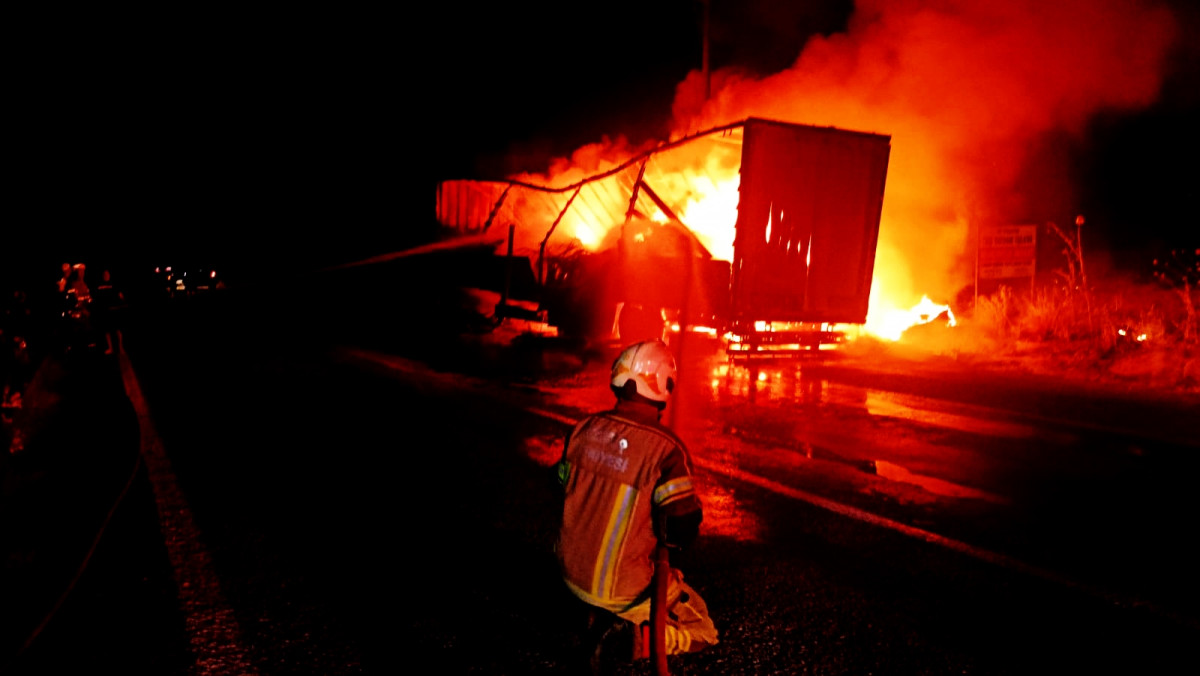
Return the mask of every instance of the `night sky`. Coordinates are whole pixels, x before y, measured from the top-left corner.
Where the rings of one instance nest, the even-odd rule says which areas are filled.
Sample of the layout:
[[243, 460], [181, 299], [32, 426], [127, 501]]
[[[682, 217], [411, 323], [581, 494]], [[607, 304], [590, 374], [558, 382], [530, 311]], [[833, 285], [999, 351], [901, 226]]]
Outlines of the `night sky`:
[[[123, 266], [187, 259], [232, 265], [314, 266], [363, 258], [417, 244], [431, 235], [434, 185], [443, 178], [494, 178], [516, 170], [535, 170], [580, 146], [619, 133], [637, 141], [665, 135], [677, 83], [702, 64], [702, 3], [693, 0], [623, 1], [604, 3], [438, 3], [417, 13], [339, 8], [320, 10], [170, 9], [123, 13], [108, 9], [30, 17], [11, 74], [9, 140], [16, 177], [2, 251], [4, 271], [56, 275], [59, 261], [78, 260]], [[1100, 117], [1073, 153], [1076, 170], [1086, 181], [1079, 200], [1093, 222], [1114, 224], [1136, 219], [1142, 225], [1108, 233], [1116, 244], [1196, 237], [1197, 134], [1200, 70], [1194, 45], [1176, 54], [1160, 103], [1138, 114]], [[844, 30], [853, 3], [712, 0], [709, 41], [711, 68], [736, 67], [765, 75], [787, 67], [802, 50], [805, 36]], [[1189, 2], [1180, 21], [1193, 32], [1199, 24]]]

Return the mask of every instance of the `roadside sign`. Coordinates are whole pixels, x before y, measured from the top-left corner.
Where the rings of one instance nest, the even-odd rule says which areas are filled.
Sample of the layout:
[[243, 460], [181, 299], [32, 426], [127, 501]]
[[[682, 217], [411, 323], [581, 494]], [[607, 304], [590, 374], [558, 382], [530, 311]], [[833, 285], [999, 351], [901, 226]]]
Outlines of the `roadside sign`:
[[1009, 226], [982, 227], [977, 252], [977, 276], [981, 279], [997, 279], [1027, 277], [1033, 278], [1036, 270], [1037, 244], [1037, 225], [1009, 225]]

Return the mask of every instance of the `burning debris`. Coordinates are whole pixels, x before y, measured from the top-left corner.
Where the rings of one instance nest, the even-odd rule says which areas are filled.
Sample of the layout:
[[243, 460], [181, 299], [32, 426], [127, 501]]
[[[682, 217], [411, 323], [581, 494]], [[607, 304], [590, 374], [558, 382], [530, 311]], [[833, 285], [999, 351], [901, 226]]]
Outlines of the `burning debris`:
[[[955, 324], [951, 309], [930, 299], [954, 299], [971, 280], [974, 243], [983, 228], [1020, 222], [1067, 205], [1074, 199], [1063, 158], [1036, 153], [1049, 135], [1078, 136], [1096, 114], [1143, 109], [1158, 97], [1170, 49], [1179, 36], [1175, 18], [1161, 5], [1112, 1], [984, 3], [954, 0], [938, 3], [859, 2], [845, 32], [808, 38], [789, 69], [759, 78], [734, 69], [692, 73], [677, 86], [671, 141], [634, 148], [621, 138], [585, 146], [539, 175], [526, 174], [495, 182], [449, 181], [438, 187], [439, 221], [472, 236], [517, 224], [508, 245], [545, 287], [587, 279], [560, 302], [574, 304], [606, 297], [601, 304], [635, 312], [639, 328], [697, 324], [721, 311], [722, 297], [682, 318], [670, 314], [671, 303], [626, 303], [606, 284], [662, 291], [689, 274], [722, 278], [721, 262], [730, 264], [732, 311], [783, 288], [809, 304], [814, 297], [806, 287], [822, 263], [808, 259], [817, 241], [780, 235], [801, 212], [792, 205], [750, 203], [743, 155], [747, 120], [767, 120], [816, 128], [859, 130], [864, 137], [888, 135], [887, 196], [879, 205], [854, 194], [844, 200], [868, 213], [879, 208], [865, 273], [851, 264], [830, 274], [868, 281], [869, 291], [854, 290], [854, 311], [835, 319], [798, 312], [785, 317], [745, 316], [745, 322], [791, 321], [825, 333], [839, 322], [859, 323], [872, 335], [896, 341], [906, 328], [940, 319]], [[780, 257], [804, 259], [796, 268], [751, 267], [739, 263], [738, 241], [753, 226], [765, 242], [776, 237]], [[642, 260], [655, 276], [609, 278], [618, 256], [649, 256], [666, 240], [689, 250], [687, 266], [671, 266], [657, 259]], [[822, 178], [818, 163], [798, 161], [754, 178], [783, 175], [797, 184]], [[764, 280], [783, 272], [787, 282], [770, 281], [746, 298], [737, 296], [759, 271]], [[1032, 184], [1052, 186], [1056, 194], [1047, 202], [1024, 187]], [[601, 328], [619, 323], [605, 313], [593, 321]]]
[[[866, 319], [890, 146], [886, 135], [751, 119], [654, 150], [573, 185], [555, 188], [520, 182], [477, 184], [462, 181], [443, 184], [438, 201], [439, 222], [472, 234], [487, 231], [501, 218], [508, 220], [510, 235], [506, 255], [511, 259], [523, 240], [528, 253], [537, 234], [535, 273], [541, 283], [548, 312], [579, 313], [583, 307], [597, 314], [583, 332], [625, 341], [664, 337], [668, 327], [700, 328], [731, 337], [731, 356], [811, 350], [842, 341], [836, 324], [862, 324]], [[692, 217], [697, 185], [716, 185], [716, 181], [697, 182], [681, 158], [707, 158], [714, 142], [723, 150], [738, 150], [735, 176], [739, 202], [727, 218], [722, 237], [694, 229], [683, 219]], [[560, 253], [566, 238], [568, 250], [592, 249], [584, 259], [565, 262]], [[715, 257], [712, 250], [729, 251], [725, 259]], [[555, 290], [567, 295], [553, 300]]]

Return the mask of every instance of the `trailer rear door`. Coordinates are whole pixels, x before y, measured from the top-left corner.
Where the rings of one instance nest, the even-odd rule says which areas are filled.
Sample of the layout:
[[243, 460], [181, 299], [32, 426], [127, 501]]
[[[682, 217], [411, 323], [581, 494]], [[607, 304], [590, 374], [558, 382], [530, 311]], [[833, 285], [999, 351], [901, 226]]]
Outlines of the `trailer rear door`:
[[735, 327], [759, 321], [863, 324], [866, 320], [890, 148], [890, 136], [822, 127], [791, 124], [752, 118], [745, 123], [739, 203], [731, 276], [731, 318]]

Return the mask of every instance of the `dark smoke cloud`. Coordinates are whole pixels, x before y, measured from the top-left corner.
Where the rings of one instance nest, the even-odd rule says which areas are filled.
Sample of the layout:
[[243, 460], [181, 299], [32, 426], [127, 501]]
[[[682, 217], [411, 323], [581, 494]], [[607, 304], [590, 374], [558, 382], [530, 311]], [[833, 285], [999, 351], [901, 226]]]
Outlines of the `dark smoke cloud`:
[[[1141, 111], [1158, 101], [1179, 31], [1176, 17], [1166, 5], [1128, 0], [1079, 0], [1049, 3], [1032, 0], [999, 3], [962, 0], [871, 0], [858, 3], [845, 32], [811, 37], [790, 67], [767, 76], [749, 75], [745, 69], [717, 69], [711, 73], [711, 99], [705, 100], [702, 74], [695, 70], [679, 85], [673, 109], [677, 135], [752, 116], [891, 134], [893, 146], [877, 270], [895, 293], [950, 295], [964, 282], [969, 230], [975, 225], [1010, 222], [1037, 211], [1018, 188], [1032, 159], [1052, 165], [1038, 167], [1044, 176], [1061, 179], [1068, 171], [1061, 154], [1035, 152], [1055, 135], [1081, 139], [1095, 116]], [[1070, 181], [1056, 180], [1063, 192], [1073, 190]]]

